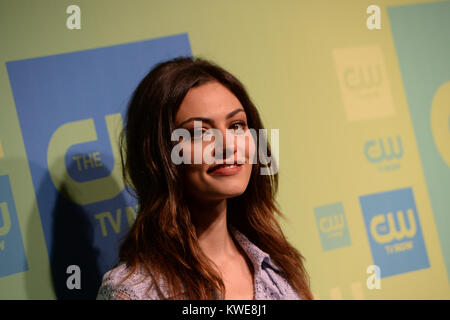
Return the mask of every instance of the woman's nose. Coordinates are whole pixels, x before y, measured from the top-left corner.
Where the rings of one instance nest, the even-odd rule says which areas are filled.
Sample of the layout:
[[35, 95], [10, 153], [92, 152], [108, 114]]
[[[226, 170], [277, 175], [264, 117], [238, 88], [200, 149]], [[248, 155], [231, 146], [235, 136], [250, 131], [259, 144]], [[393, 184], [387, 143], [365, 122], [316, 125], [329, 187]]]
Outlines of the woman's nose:
[[215, 159], [220, 159], [225, 160], [229, 158], [235, 154], [236, 153], [235, 138], [232, 134], [228, 133], [228, 136], [226, 130], [219, 130], [220, 134], [220, 137], [215, 137], [214, 139], [215, 147], [213, 150]]

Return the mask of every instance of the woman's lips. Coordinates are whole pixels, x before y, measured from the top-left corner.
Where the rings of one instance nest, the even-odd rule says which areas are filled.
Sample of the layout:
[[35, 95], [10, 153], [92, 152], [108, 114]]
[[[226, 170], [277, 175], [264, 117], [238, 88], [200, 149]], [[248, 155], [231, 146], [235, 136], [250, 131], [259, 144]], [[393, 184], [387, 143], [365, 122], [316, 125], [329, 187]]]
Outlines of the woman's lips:
[[238, 173], [242, 170], [242, 164], [225, 164], [217, 166], [216, 166], [207, 172], [208, 174], [213, 175], [222, 175], [226, 176], [230, 175], [234, 175]]

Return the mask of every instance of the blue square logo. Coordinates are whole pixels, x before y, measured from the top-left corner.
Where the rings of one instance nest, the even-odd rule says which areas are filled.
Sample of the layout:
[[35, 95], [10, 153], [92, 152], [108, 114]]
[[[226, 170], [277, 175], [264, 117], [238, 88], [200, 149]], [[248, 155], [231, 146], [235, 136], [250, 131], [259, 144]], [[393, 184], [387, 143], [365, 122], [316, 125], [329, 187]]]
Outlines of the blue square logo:
[[28, 270], [28, 266], [23, 244], [22, 237], [12, 193], [9, 178], [6, 174], [0, 177], [0, 277], [11, 275], [17, 273], [23, 272]]
[[381, 271], [381, 278], [427, 268], [430, 266], [423, 238], [419, 219], [412, 190], [411, 188], [405, 188], [391, 191], [367, 195], [359, 197], [360, 203], [372, 253], [374, 263], [380, 267]]
[[330, 204], [314, 208], [317, 226], [319, 231], [322, 247], [324, 251], [335, 249], [351, 245], [351, 242], [344, 210], [342, 203]]
[[[75, 297], [95, 298], [103, 274], [114, 266], [119, 260], [118, 252], [122, 240], [135, 220], [138, 209], [136, 200], [126, 189], [122, 178], [118, 138], [123, 127], [128, 103], [138, 84], [156, 64], [181, 56], [192, 56], [187, 33], [160, 38], [68, 53], [10, 62], [6, 63], [33, 182], [50, 260], [57, 297], [63, 299]], [[66, 285], [66, 267], [77, 264], [83, 272], [81, 290], [69, 290]]]

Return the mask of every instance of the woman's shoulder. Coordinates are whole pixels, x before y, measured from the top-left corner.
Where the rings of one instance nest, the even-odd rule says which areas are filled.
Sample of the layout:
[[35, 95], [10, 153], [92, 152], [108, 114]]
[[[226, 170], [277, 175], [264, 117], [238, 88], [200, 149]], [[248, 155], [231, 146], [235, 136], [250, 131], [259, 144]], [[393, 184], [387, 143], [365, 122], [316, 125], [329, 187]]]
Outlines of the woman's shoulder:
[[145, 273], [140, 267], [133, 270], [124, 263], [122, 262], [111, 269], [104, 274], [97, 296], [97, 300], [144, 300], [142, 299], [150, 300], [161, 299], [164, 297], [152, 286], [153, 280], [148, 276]]

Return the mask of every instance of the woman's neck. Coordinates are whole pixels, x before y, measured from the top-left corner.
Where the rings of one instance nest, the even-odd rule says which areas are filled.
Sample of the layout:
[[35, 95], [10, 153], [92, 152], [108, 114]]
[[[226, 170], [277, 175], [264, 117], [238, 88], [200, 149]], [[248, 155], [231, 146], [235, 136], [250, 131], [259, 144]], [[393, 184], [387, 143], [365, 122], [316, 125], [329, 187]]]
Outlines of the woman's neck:
[[223, 199], [215, 202], [199, 204], [198, 202], [190, 208], [193, 217], [193, 221], [196, 227], [199, 244], [205, 255], [217, 264], [222, 264], [230, 257], [235, 255], [238, 250], [234, 243], [227, 226], [227, 200]]

